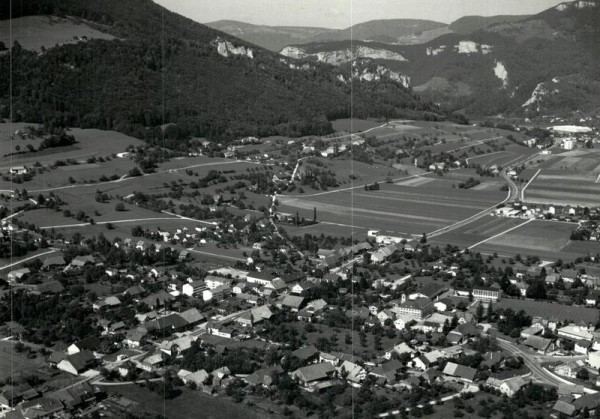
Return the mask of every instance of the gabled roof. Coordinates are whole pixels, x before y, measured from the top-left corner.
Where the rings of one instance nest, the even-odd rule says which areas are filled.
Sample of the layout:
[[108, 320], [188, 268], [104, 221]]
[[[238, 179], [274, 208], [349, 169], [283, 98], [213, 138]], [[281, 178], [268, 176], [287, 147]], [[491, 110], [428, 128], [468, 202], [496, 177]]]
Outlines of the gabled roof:
[[205, 319], [205, 316], [201, 313], [195, 308], [192, 308], [180, 313], [178, 313], [180, 317], [181, 317], [189, 324], [194, 324], [200, 322]]
[[459, 364], [448, 362], [445, 367], [443, 371], [444, 374], [469, 380], [474, 380], [477, 374], [477, 370], [476, 369]]
[[327, 362], [312, 364], [295, 370], [292, 374], [297, 377], [301, 379], [306, 383], [327, 378], [329, 375], [335, 371], [334, 367], [331, 363]]
[[62, 362], [68, 362], [74, 367], [77, 372], [81, 371], [87, 368], [88, 365], [95, 359], [93, 353], [88, 350], [84, 350], [77, 353], [66, 357]]
[[286, 295], [281, 301], [281, 305], [286, 307], [295, 308], [299, 308], [302, 304], [304, 300], [304, 298], [302, 297], [290, 295]]
[[318, 356], [319, 352], [315, 346], [314, 345], [310, 345], [308, 346], [302, 347], [292, 352], [291, 355], [303, 361], [307, 360], [313, 357]]

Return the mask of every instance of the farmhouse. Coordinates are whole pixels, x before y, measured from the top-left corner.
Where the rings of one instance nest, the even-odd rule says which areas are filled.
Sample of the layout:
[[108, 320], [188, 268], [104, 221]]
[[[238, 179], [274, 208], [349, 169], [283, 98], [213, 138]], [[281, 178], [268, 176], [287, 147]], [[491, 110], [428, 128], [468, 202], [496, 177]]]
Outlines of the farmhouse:
[[63, 371], [70, 373], [74, 375], [78, 375], [88, 369], [92, 367], [95, 363], [95, 358], [92, 352], [88, 350], [85, 350], [68, 356], [57, 364], [57, 368]]
[[449, 377], [463, 381], [468, 383], [472, 383], [474, 381], [477, 374], [477, 370], [473, 368], [465, 366], [451, 362], [448, 362], [443, 370], [443, 374]]

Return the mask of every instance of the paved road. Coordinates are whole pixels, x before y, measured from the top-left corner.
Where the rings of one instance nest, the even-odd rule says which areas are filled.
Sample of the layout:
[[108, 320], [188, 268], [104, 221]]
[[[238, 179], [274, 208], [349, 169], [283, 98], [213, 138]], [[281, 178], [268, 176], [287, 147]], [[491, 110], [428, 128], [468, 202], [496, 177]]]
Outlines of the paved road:
[[[516, 344], [512, 342], [498, 338], [497, 341], [501, 348], [515, 355], [522, 357], [525, 365], [529, 368], [535, 381], [544, 384], [555, 386], [564, 385], [568, 380], [563, 381], [552, 374], [540, 365], [537, 358], [541, 356], [540, 355], [529, 352], [522, 349]], [[566, 361], [571, 360], [570, 357], [560, 357], [561, 360]]]

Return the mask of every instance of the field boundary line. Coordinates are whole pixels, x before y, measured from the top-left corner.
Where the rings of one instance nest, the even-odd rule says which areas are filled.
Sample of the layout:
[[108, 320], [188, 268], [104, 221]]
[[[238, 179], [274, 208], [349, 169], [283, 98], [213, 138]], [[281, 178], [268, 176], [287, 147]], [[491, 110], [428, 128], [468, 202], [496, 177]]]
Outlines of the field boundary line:
[[532, 177], [521, 190], [520, 195], [521, 202], [525, 200], [524, 196], [525, 191], [530, 184], [534, 181], [536, 177], [540, 174], [541, 170], [542, 169], [538, 169], [537, 171]]
[[493, 236], [487, 238], [483, 240], [468, 247], [469, 250], [482, 244], [499, 237], [504, 235], [525, 225], [535, 220], [531, 219], [530, 219], [526, 221], [525, 222], [518, 225], [510, 228], [504, 231]]

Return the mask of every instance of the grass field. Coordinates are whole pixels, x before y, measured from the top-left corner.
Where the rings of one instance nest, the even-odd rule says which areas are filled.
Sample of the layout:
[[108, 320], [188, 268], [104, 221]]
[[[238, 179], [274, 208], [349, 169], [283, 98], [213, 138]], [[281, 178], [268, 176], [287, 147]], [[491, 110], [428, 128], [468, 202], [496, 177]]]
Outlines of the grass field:
[[41, 355], [32, 359], [28, 359], [25, 353], [17, 353], [14, 348], [16, 342], [12, 341], [0, 341], [0, 380], [4, 380], [8, 378], [23, 374], [26, 374], [34, 371], [45, 363], [44, 359]]
[[340, 119], [332, 121], [332, 126], [335, 131], [340, 132], [356, 132], [363, 131], [380, 126], [384, 123], [375, 121], [359, 119]]
[[284, 196], [279, 197], [280, 210], [292, 213], [299, 212], [301, 216], [312, 217], [313, 208], [317, 207], [317, 219], [337, 224], [367, 229], [380, 229], [391, 233], [418, 234], [429, 232], [469, 217], [495, 204], [504, 198], [504, 193], [499, 191], [478, 191], [454, 189], [448, 181], [427, 178], [427, 183], [420, 186], [386, 184], [382, 184], [380, 191], [366, 191], [362, 188], [301, 196], [288, 197]]
[[[12, 156], [12, 163], [10, 156], [0, 158], [0, 171], [5, 172], [12, 166], [24, 165], [31, 166], [38, 161], [43, 165], [53, 164], [57, 160], [64, 160], [71, 159], [79, 161], [84, 161], [91, 157], [104, 157], [125, 151], [129, 145], [137, 146], [145, 143], [140, 140], [115, 131], [106, 131], [94, 129], [86, 129], [72, 128], [67, 133], [75, 137], [77, 143], [69, 147], [59, 147], [37, 152], [22, 154], [16, 154]], [[25, 123], [9, 124], [3, 122], [0, 126], [0, 147], [3, 152], [2, 156], [19, 145], [23, 151], [29, 142], [37, 148], [41, 139], [22, 140], [17, 137], [11, 143], [10, 136], [17, 130], [33, 124]]]

